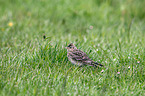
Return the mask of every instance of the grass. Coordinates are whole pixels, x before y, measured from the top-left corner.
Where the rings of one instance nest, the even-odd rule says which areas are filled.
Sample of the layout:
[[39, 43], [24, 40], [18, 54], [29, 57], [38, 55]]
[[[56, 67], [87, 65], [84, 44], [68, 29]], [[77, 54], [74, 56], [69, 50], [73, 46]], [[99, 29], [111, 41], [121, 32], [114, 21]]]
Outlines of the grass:
[[[1, 0], [0, 3], [0, 70], [0, 96], [6, 96], [17, 95], [21, 96], [26, 95], [30, 96], [33, 95], [67, 95], [71, 96], [76, 95], [107, 95], [130, 95], [141, 96], [145, 95], [145, 58], [145, 21], [145, 9], [144, 11], [145, 0], [136, 1], [132, 0], [82, 0], [41, 0]], [[87, 66], [80, 68], [77, 66], [71, 64], [67, 59], [65, 46], [66, 46], [72, 42], [80, 49], [86, 52], [89, 56], [93, 60], [103, 64], [106, 68], [95, 68]], [[43, 37], [45, 33], [46, 38], [44, 41]], [[104, 72], [100, 71], [104, 70]]]

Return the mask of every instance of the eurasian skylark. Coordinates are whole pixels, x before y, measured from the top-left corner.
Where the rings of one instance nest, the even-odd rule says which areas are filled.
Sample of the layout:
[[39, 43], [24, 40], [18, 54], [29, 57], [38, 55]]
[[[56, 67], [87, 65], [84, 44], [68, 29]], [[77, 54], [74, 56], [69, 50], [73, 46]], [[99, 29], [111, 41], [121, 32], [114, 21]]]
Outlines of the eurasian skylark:
[[66, 47], [67, 51], [67, 56], [69, 60], [70, 62], [71, 60], [71, 63], [81, 66], [87, 65], [95, 67], [99, 66], [103, 66], [103, 65], [96, 62], [95, 62], [88, 57], [86, 53], [78, 49], [77, 48], [76, 46], [71, 43], [72, 44], [70, 44]]

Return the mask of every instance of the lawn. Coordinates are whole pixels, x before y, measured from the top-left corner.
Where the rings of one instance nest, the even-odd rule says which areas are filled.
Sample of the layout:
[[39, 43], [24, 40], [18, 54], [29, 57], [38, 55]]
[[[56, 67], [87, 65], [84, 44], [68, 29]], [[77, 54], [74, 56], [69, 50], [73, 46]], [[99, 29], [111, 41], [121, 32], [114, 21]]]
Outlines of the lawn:
[[[112, 95], [131, 96], [141, 96], [145, 95], [145, 24], [145, 9], [144, 11], [145, 0], [0, 0], [0, 96], [39, 96], [43, 95], [48, 96], [79, 96], [107, 96]], [[89, 66], [79, 67], [72, 64], [67, 58], [67, 51], [65, 48], [69, 43], [73, 43], [80, 49], [86, 53], [93, 60], [104, 65], [105, 67], [96, 68]]]

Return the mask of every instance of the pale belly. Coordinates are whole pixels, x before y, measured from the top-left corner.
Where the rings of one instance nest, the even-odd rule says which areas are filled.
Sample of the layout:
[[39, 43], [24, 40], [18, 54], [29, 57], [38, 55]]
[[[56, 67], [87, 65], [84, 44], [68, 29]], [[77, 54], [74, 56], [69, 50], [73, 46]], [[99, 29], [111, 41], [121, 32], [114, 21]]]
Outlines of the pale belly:
[[82, 66], [80, 65], [84, 65], [83, 64], [74, 60], [70, 58], [68, 58], [71, 63], [77, 65]]

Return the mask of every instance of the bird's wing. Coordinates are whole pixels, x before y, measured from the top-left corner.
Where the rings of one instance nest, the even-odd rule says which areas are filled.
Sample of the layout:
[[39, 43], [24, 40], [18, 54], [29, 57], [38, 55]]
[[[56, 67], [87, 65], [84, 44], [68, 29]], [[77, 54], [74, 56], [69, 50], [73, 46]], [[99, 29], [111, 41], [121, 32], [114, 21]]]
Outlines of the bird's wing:
[[85, 61], [89, 59], [91, 59], [86, 55], [87, 54], [82, 51], [77, 49], [72, 52], [68, 54], [72, 57], [71, 58], [77, 61]]

